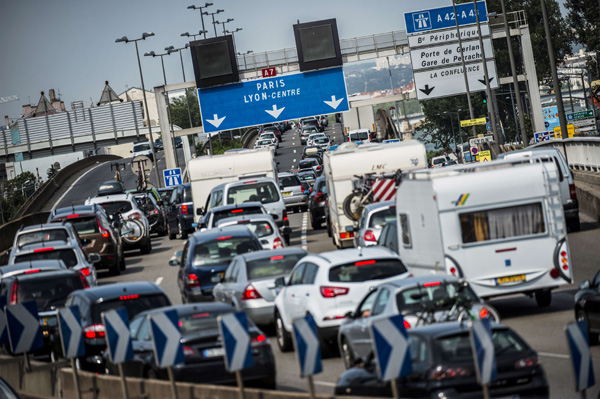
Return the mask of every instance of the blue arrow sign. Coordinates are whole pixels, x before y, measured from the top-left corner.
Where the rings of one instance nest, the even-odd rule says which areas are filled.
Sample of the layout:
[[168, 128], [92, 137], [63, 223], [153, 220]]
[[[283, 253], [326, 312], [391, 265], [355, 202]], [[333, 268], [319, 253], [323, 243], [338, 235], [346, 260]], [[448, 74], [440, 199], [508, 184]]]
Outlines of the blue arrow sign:
[[167, 169], [163, 170], [163, 175], [166, 188], [167, 187], [169, 187], [177, 185], [182, 184], [181, 168], [175, 168], [171, 169]]
[[184, 363], [184, 357], [183, 348], [181, 344], [181, 334], [178, 325], [179, 320], [176, 309], [168, 311], [155, 313], [148, 315], [148, 321], [150, 324], [155, 362], [158, 367], [164, 368], [179, 364]]
[[412, 364], [408, 336], [404, 324], [404, 319], [402, 315], [397, 315], [388, 318], [377, 320], [372, 322], [370, 328], [371, 340], [376, 359], [377, 369], [379, 378], [384, 381], [389, 381], [408, 374], [412, 373]]
[[491, 321], [488, 318], [476, 320], [470, 323], [470, 335], [474, 358], [475, 366], [478, 382], [482, 385], [486, 385], [497, 379], [497, 375], [493, 339], [492, 341]]
[[105, 336], [110, 361], [115, 364], [118, 364], [133, 359], [133, 352], [130, 334], [127, 310], [124, 307], [119, 309], [113, 309], [101, 314], [106, 333]]
[[[454, 16], [454, 11], [452, 6], [431, 9], [412, 12], [408, 12], [404, 14], [406, 28], [407, 34], [412, 34], [426, 32], [440, 29], [456, 27], [456, 20]], [[459, 26], [473, 24], [477, 22], [473, 4], [471, 2], [456, 5], [456, 10]], [[487, 14], [487, 9], [485, 1], [477, 1], [477, 7], [479, 14], [479, 19], [481, 23], [488, 21]]]
[[6, 323], [5, 311], [6, 301], [6, 297], [4, 296], [0, 296], [0, 345], [4, 345], [5, 343], [9, 343], [8, 333]]
[[248, 368], [253, 365], [253, 359], [251, 349], [251, 339], [248, 330], [248, 324], [245, 312], [237, 312], [218, 316], [218, 322], [219, 330], [225, 351], [225, 362], [228, 371], [232, 372]]
[[58, 325], [60, 334], [63, 353], [66, 358], [73, 358], [83, 356], [85, 353], [85, 348], [83, 340], [83, 330], [81, 325], [79, 308], [75, 306], [58, 309]]
[[576, 390], [581, 391], [587, 389], [595, 384], [595, 380], [586, 325], [583, 321], [569, 323], [566, 327], [566, 333], [572, 360], [575, 376]]
[[204, 131], [208, 133], [305, 117], [347, 111], [349, 110], [345, 83], [342, 67], [303, 73], [295, 73], [271, 78], [254, 80], [240, 83], [198, 90], [198, 94], [203, 122]]
[[5, 310], [6, 322], [8, 330], [8, 334], [12, 352], [16, 354], [31, 352], [44, 346], [44, 343], [38, 317], [37, 305], [35, 301], [30, 301], [19, 304], [6, 306]]
[[296, 350], [300, 367], [301, 378], [322, 372], [322, 358], [316, 324], [312, 315], [308, 315], [303, 318], [297, 319], [293, 322], [293, 329], [296, 346]]

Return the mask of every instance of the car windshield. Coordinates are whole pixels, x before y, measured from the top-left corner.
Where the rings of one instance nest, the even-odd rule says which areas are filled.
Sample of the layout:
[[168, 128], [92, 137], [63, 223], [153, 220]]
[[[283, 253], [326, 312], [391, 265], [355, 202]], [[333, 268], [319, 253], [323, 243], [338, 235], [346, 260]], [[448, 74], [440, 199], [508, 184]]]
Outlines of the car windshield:
[[254, 260], [246, 262], [246, 265], [248, 280], [254, 280], [279, 276], [289, 274], [297, 262], [305, 255], [299, 252], [298, 254], [278, 255]]
[[128, 212], [132, 210], [132, 206], [130, 202], [128, 201], [117, 201], [113, 202], [107, 202], [101, 203], [101, 205], [105, 210], [108, 215], [110, 215], [118, 213], [123, 213]]
[[150, 151], [151, 149], [150, 144], [145, 144], [147, 143], [143, 144], [134, 145], [133, 152], [136, 153], [134, 152]]
[[273, 182], [267, 181], [268, 182], [250, 183], [246, 183], [230, 187], [227, 196], [227, 204], [235, 204], [247, 202], [252, 202], [271, 203], [279, 201], [279, 191]]
[[37, 231], [25, 232], [18, 235], [17, 242], [17, 246], [20, 247], [25, 245], [39, 242], [56, 241], [68, 241], [68, 234], [65, 228], [57, 228], [55, 229], [46, 229]]
[[245, 207], [228, 210], [217, 211], [213, 213], [213, 225], [216, 226], [218, 221], [222, 219], [231, 217], [247, 215], [258, 214], [263, 214], [262, 208], [257, 206], [253, 206], [251, 207]]
[[305, 128], [304, 130], [303, 128], [302, 134], [307, 134], [309, 135], [313, 133], [317, 133], [318, 132], [316, 128]]
[[164, 294], [140, 295], [129, 292], [125, 295], [98, 303], [94, 303], [92, 306], [91, 313], [92, 320], [94, 324], [102, 324], [101, 313], [106, 312], [113, 309], [126, 308], [129, 320], [131, 320], [138, 314], [144, 311], [170, 305], [168, 298]]
[[215, 310], [208, 312], [200, 312], [179, 316], [179, 325], [181, 334], [191, 334], [208, 330], [214, 330], [218, 329], [217, 316], [232, 312], [228, 309], [223, 309], [221, 310]]
[[377, 227], [382, 228], [387, 222], [395, 220], [395, 207], [391, 207], [386, 209], [375, 212], [371, 217], [369, 221], [369, 227]]
[[160, 190], [159, 193], [163, 201], [168, 201], [173, 191], [172, 189], [170, 190]]
[[261, 249], [257, 242], [253, 238], [245, 236], [239, 237], [226, 236], [227, 231], [223, 231], [224, 236], [218, 238], [214, 241], [199, 244], [194, 247], [192, 265], [195, 267], [213, 267], [211, 266], [227, 263], [235, 256], [244, 253], [256, 251]]
[[95, 216], [89, 216], [85, 217], [73, 218], [67, 219], [73, 226], [79, 235], [92, 234], [99, 232], [99, 228], [98, 223]]
[[48, 310], [52, 307], [61, 307], [65, 302], [68, 295], [73, 291], [84, 288], [83, 281], [78, 275], [74, 273], [67, 275], [63, 273], [59, 275], [54, 275], [51, 273], [41, 273], [35, 278], [19, 279], [17, 286], [18, 303], [35, 300], [38, 307], [38, 311], [43, 311]]
[[20, 255], [15, 258], [15, 263], [34, 261], [43, 260], [62, 260], [67, 268], [71, 268], [77, 265], [78, 263], [77, 257], [73, 249], [68, 248], [55, 250], [50, 247], [48, 248], [39, 248], [43, 250], [37, 252], [33, 252], [28, 254]]
[[285, 176], [279, 178], [279, 184], [284, 187], [298, 186], [302, 185], [301, 184], [297, 176]]
[[350, 133], [350, 141], [359, 141], [366, 140], [370, 137], [369, 136], [368, 132], [353, 132], [355, 133]]
[[332, 282], [362, 282], [370, 280], [389, 278], [406, 272], [407, 270], [403, 263], [398, 259], [378, 259], [374, 260], [362, 260], [343, 265], [332, 267], [329, 272], [329, 280]]
[[257, 145], [261, 146], [262, 145], [271, 145], [272, 143], [272, 141], [270, 140], [261, 140], [257, 142]]
[[[396, 297], [397, 308], [401, 311], [406, 311], [415, 312], [421, 310], [425, 306], [435, 305], [439, 310], [448, 309], [455, 303], [455, 296], [459, 287], [459, 282], [432, 281], [421, 285], [405, 289], [398, 293]], [[479, 299], [470, 286], [463, 286], [462, 297], [468, 302], [479, 302]]]
[[446, 158], [437, 158], [433, 160], [433, 164], [435, 165], [444, 163], [445, 161], [446, 163]]
[[[473, 362], [473, 357], [470, 340], [468, 332], [454, 335], [442, 337], [435, 339], [433, 345], [433, 351], [439, 358], [443, 364], [449, 364], [463, 362]], [[493, 330], [492, 335], [492, 340], [494, 344], [495, 356], [498, 357], [502, 355], [516, 355], [529, 350], [528, 346], [513, 332], [507, 329]]]

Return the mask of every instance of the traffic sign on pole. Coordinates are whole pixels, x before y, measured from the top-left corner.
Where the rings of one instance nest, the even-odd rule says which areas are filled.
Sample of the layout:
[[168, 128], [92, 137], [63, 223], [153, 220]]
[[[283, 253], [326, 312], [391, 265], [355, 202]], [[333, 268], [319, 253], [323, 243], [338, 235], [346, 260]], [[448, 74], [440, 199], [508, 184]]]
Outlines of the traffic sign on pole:
[[[461, 64], [461, 58], [465, 58], [465, 62], [481, 61], [484, 57], [478, 40], [462, 41], [462, 51], [459, 43], [446, 44], [433, 47], [422, 48], [418, 48], [410, 52], [412, 67], [413, 71], [425, 69], [437, 68], [450, 65]], [[485, 53], [490, 58], [493, 53], [492, 42], [490, 37], [483, 40]]]
[[172, 169], [165, 169], [163, 170], [163, 174], [165, 185], [165, 187], [170, 187], [182, 184], [181, 168], [174, 168]]
[[37, 305], [35, 301], [30, 301], [19, 304], [5, 306], [5, 315], [11, 349], [14, 354], [19, 354], [31, 352], [44, 346], [43, 336], [42, 335], [38, 317]]
[[148, 322], [150, 323], [152, 340], [155, 362], [158, 367], [164, 368], [183, 363], [184, 359], [183, 348], [181, 344], [181, 334], [178, 325], [179, 320], [176, 309], [168, 311], [148, 314]]
[[581, 111], [573, 113], [568, 113], [566, 114], [567, 120], [571, 121], [576, 120], [589, 118], [593, 118], [594, 116], [594, 111], [592, 110], [583, 110], [585, 111]]
[[129, 360], [133, 359], [133, 352], [130, 334], [128, 317], [126, 308], [121, 308], [119, 309], [113, 309], [102, 313], [102, 318], [105, 329], [105, 337], [110, 361], [115, 364], [119, 364]]
[[587, 332], [587, 327], [584, 320], [577, 322], [573, 322], [568, 324], [565, 329], [575, 375], [576, 391], [582, 391], [594, 385], [595, 379], [589, 344], [589, 340]]
[[348, 111], [349, 107], [342, 67], [333, 68], [303, 73], [295, 73], [269, 78], [197, 90], [203, 121], [204, 131], [207, 133], [305, 117], [326, 114]]
[[83, 330], [81, 325], [79, 308], [75, 306], [70, 307], [60, 308], [58, 311], [58, 323], [63, 353], [66, 358], [74, 358], [82, 356], [85, 354], [85, 348], [83, 340]]
[[547, 132], [537, 132], [535, 133], [534, 134], [534, 138], [536, 143], [549, 140], [549, 133]]
[[492, 339], [491, 324], [489, 318], [473, 320], [469, 325], [471, 345], [473, 354], [477, 379], [480, 385], [485, 386], [497, 379], [497, 374], [494, 349], [494, 344]]
[[463, 127], [468, 127], [472, 126], [483, 125], [487, 123], [487, 121], [485, 117], [480, 117], [482, 118], [478, 118], [466, 120], [461, 120], [460, 122], [460, 126]]
[[251, 348], [251, 339], [248, 330], [247, 315], [243, 312], [237, 312], [218, 316], [218, 324], [219, 330], [225, 351], [225, 363], [228, 371], [232, 372], [248, 368], [253, 365], [253, 360]]
[[[441, 31], [437, 31], [418, 34], [408, 36], [409, 47], [412, 49], [419, 47], [437, 45], [452, 42], [458, 42], [458, 37], [455, 26], [451, 28]], [[460, 28], [461, 39], [466, 40], [478, 38], [478, 33], [477, 26], [473, 25], [469, 26], [465, 26]], [[489, 36], [490, 32], [488, 24], [483, 24], [481, 27], [481, 32], [483, 37]]]
[[[429, 31], [456, 27], [456, 20], [459, 26], [473, 24], [477, 22], [474, 8], [472, 3], [456, 4], [456, 18], [455, 17], [453, 7], [449, 6], [425, 10], [404, 13], [406, 32], [409, 34], [416, 34]], [[488, 22], [486, 3], [485, 1], [477, 1], [477, 8], [480, 22]]]
[[0, 296], [0, 345], [4, 345], [4, 344], [9, 342], [8, 333], [6, 322], [5, 311], [6, 301], [6, 297], [4, 296]]
[[404, 324], [404, 319], [402, 315], [397, 315], [384, 319], [376, 320], [371, 323], [370, 330], [371, 340], [376, 360], [378, 376], [382, 381], [389, 381], [408, 374], [412, 373], [412, 364], [408, 336]]
[[300, 367], [301, 377], [310, 376], [322, 372], [322, 358], [316, 324], [312, 315], [308, 315], [303, 318], [297, 319], [293, 322], [293, 329], [296, 346], [296, 350]]

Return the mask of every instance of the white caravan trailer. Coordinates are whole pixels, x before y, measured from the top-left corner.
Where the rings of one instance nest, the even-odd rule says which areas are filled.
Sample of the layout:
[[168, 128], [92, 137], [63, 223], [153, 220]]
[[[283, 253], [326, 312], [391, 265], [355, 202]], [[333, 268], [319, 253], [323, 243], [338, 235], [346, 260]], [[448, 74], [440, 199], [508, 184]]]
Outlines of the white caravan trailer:
[[548, 306], [551, 301], [551, 290], [561, 285], [571, 283], [573, 277], [564, 217], [560, 200], [558, 171], [554, 163], [496, 161], [486, 164], [475, 164], [409, 173], [405, 176], [396, 193], [396, 207], [398, 226], [399, 255], [415, 275], [448, 274], [468, 280], [475, 291], [483, 298], [519, 293], [534, 295], [539, 306]]
[[343, 209], [344, 200], [353, 190], [352, 177], [369, 173], [391, 173], [400, 169], [404, 171], [425, 168], [427, 164], [426, 150], [423, 144], [414, 140], [409, 140], [404, 142], [380, 144], [366, 144], [344, 148], [339, 148], [324, 154], [324, 171], [328, 193], [328, 221], [333, 241], [338, 248], [352, 247], [354, 238], [354, 222], [346, 216]]
[[195, 212], [195, 221], [198, 222], [198, 216], [202, 215], [205, 210], [206, 201], [211, 190], [219, 184], [249, 178], [270, 177], [278, 181], [277, 169], [272, 150], [268, 149], [251, 149], [217, 155], [201, 156], [189, 161], [187, 169], [191, 186]]

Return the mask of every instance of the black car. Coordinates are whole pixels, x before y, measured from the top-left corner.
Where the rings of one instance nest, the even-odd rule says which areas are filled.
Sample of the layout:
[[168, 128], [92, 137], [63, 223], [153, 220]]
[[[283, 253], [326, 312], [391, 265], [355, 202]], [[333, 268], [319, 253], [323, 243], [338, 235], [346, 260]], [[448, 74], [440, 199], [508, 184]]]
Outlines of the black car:
[[[477, 383], [469, 334], [468, 323], [453, 322], [436, 324], [415, 329], [408, 330], [413, 372], [407, 376], [399, 378], [397, 382], [400, 398], [481, 398], [481, 386]], [[492, 337], [496, 354], [497, 378], [488, 388], [491, 397], [549, 398], [548, 383], [536, 352], [518, 335], [510, 328], [500, 324], [492, 324]], [[390, 383], [379, 380], [375, 366], [375, 361], [372, 354], [355, 367], [349, 369], [340, 375], [335, 388], [335, 395], [372, 396], [392, 396]]]
[[154, 152], [161, 151], [164, 149], [162, 141], [162, 138], [156, 138], [154, 142]]
[[166, 202], [167, 226], [169, 239], [175, 239], [178, 233], [184, 239], [194, 232], [194, 220], [192, 192], [190, 183], [186, 183], [181, 185], [175, 186], [170, 197]]
[[308, 207], [310, 214], [311, 225], [313, 229], [317, 229], [321, 228], [322, 223], [326, 221], [325, 216], [325, 210], [327, 202], [327, 193], [326, 178], [322, 176], [318, 178], [314, 184], [314, 188], [310, 194], [308, 200]]
[[170, 186], [172, 187], [168, 187], [160, 188], [157, 190], [160, 196], [163, 203], [163, 204], [167, 204], [168, 203], [173, 191], [175, 188], [175, 186]]
[[[167, 370], [156, 366], [152, 344], [148, 315], [173, 310], [177, 312], [185, 360], [183, 364], [173, 366], [174, 380], [196, 383], [225, 384], [236, 384], [236, 375], [226, 370], [223, 354], [224, 350], [219, 334], [217, 316], [235, 312], [234, 308], [226, 303], [211, 303], [181, 305], [155, 309], [138, 314], [130, 323], [134, 359], [123, 364], [125, 375], [135, 377], [168, 379]], [[268, 339], [248, 317], [248, 327], [251, 338], [252, 353], [254, 365], [242, 372], [244, 385], [253, 385], [260, 388], [275, 389], [275, 361]], [[117, 366], [107, 362], [107, 370], [113, 374], [119, 374]]]
[[83, 331], [86, 355], [79, 359], [80, 367], [85, 370], [99, 372], [104, 372], [104, 361], [103, 354], [106, 348], [105, 329], [102, 323], [101, 314], [112, 309], [123, 308], [127, 310], [129, 320], [141, 312], [152, 309], [171, 305], [170, 301], [162, 289], [155, 284], [148, 282], [127, 282], [110, 284], [72, 292], [65, 301], [65, 306], [75, 306], [79, 309]]
[[587, 326], [590, 345], [597, 344], [600, 333], [600, 269], [591, 281], [587, 280], [583, 281], [579, 286], [580, 290], [575, 295], [575, 316], [578, 321], [583, 320], [585, 321]]
[[99, 185], [97, 193], [97, 196], [104, 196], [116, 194], [121, 194], [125, 193], [125, 187], [123, 182], [115, 180], [107, 181]]
[[183, 302], [213, 301], [213, 289], [215, 285], [221, 282], [225, 271], [232, 258], [238, 255], [263, 249], [257, 237], [245, 225], [227, 227], [226, 229], [216, 228], [194, 233], [185, 244], [181, 261], [172, 260], [168, 263], [172, 266], [180, 266], [178, 273], [178, 282]]
[[0, 297], [4, 297], [8, 305], [13, 305], [34, 300], [37, 305], [39, 319], [44, 340], [44, 347], [33, 354], [35, 355], [51, 355], [55, 356], [61, 353], [60, 340], [58, 333], [56, 310], [64, 305], [68, 295], [73, 291], [87, 289], [89, 285], [85, 277], [81, 272], [73, 270], [51, 270], [44, 267], [35, 267], [17, 275], [14, 270], [5, 269], [0, 284]]
[[[395, 220], [386, 223], [383, 228], [377, 242], [377, 245], [385, 247], [395, 252], [395, 253], [399, 253], [398, 248], [397, 223]], [[405, 240], [408, 240], [408, 237], [404, 237]]]

